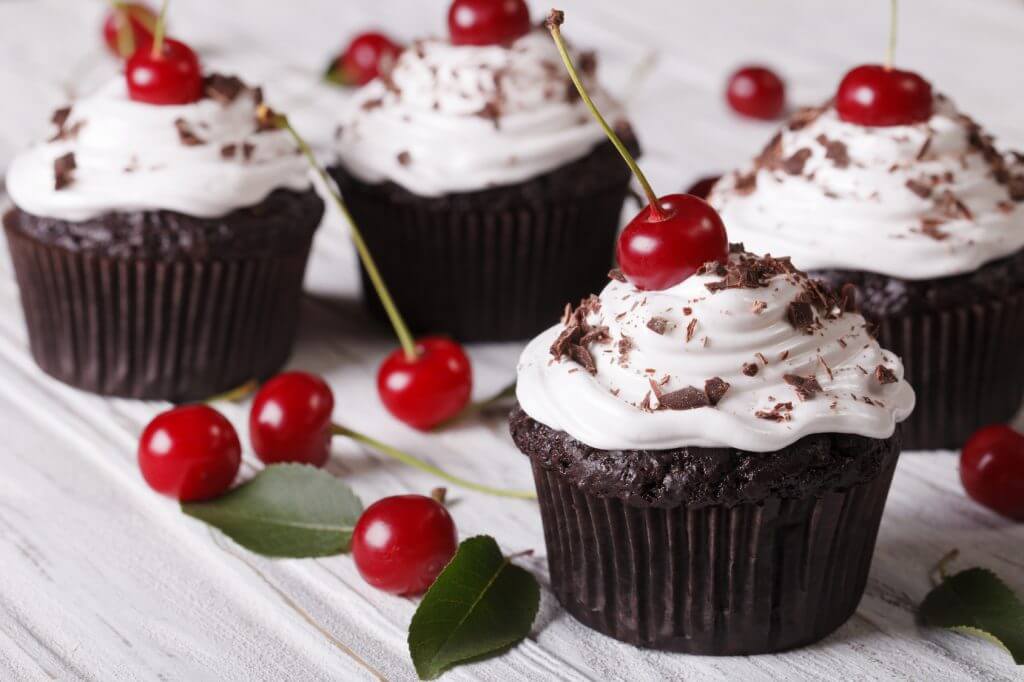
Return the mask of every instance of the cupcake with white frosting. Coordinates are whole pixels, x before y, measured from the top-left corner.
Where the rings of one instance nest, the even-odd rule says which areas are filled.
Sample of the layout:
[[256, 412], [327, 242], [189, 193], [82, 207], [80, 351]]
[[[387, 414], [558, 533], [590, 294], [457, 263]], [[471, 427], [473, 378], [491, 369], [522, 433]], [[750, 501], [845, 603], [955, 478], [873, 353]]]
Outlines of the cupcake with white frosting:
[[[332, 170], [347, 203], [359, 223], [401, 310], [418, 331], [449, 333], [462, 340], [502, 340], [526, 338], [542, 329], [567, 300], [577, 300], [598, 285], [609, 269], [622, 205], [628, 191], [629, 175], [575, 91], [548, 33], [526, 23], [501, 42], [485, 39], [470, 44], [459, 37], [416, 40], [398, 59], [392, 70], [358, 92], [338, 131], [338, 162]], [[583, 55], [587, 84], [608, 110], [619, 111], [596, 84], [596, 60]], [[522, 5], [518, 19], [528, 15]]]
[[909, 377], [923, 399], [905, 429], [907, 448], [956, 448], [980, 426], [1012, 418], [1024, 398], [1024, 356], [1018, 350], [1024, 334], [1024, 163], [1021, 156], [999, 152], [983, 129], [942, 96], [935, 96], [930, 107], [914, 120], [891, 124], [863, 124], [833, 103], [799, 112], [774, 138], [754, 162], [722, 178], [709, 197], [729, 227], [730, 234], [757, 252], [789, 253], [797, 265], [836, 285], [855, 284], [859, 306], [866, 318], [876, 325], [879, 341], [905, 358]]
[[512, 435], [519, 448], [532, 460], [540, 501], [554, 593], [573, 615], [596, 630], [639, 646], [701, 654], [734, 655], [778, 651], [820, 640], [854, 612], [864, 588], [882, 511], [901, 445], [899, 426], [914, 409], [915, 397], [899, 357], [881, 348], [850, 301], [795, 269], [788, 258], [755, 257], [736, 245], [724, 263], [711, 262], [694, 275], [664, 290], [644, 291], [617, 274], [600, 295], [591, 297], [528, 345], [518, 367], [517, 407], [511, 418]]
[[304, 272], [312, 238], [323, 213], [323, 204], [312, 187], [306, 165], [285, 131], [263, 129], [256, 117], [261, 93], [233, 77], [208, 75], [198, 100], [161, 106], [132, 99], [124, 76], [54, 114], [52, 138], [21, 153], [12, 163], [5, 179], [13, 207], [4, 217], [5, 230], [21, 292], [32, 352], [41, 369], [66, 383], [96, 393], [140, 398], [177, 400], [202, 398], [271, 374], [287, 360], [294, 339]]

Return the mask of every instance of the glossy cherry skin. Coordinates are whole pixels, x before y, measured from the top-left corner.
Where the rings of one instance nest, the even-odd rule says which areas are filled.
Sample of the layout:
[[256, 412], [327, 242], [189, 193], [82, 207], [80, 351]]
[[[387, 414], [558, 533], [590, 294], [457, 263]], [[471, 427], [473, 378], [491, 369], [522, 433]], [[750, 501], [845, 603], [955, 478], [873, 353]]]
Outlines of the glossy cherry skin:
[[764, 120], [774, 120], [782, 114], [785, 104], [785, 86], [782, 80], [774, 71], [762, 66], [747, 66], [733, 73], [728, 82], [726, 94], [728, 103], [735, 112], [747, 117]]
[[191, 48], [181, 42], [169, 38], [164, 40], [160, 55], [153, 55], [151, 44], [137, 50], [127, 62], [126, 73], [129, 97], [134, 101], [158, 105], [180, 105], [199, 101], [203, 92], [203, 78], [198, 58]]
[[352, 554], [356, 567], [365, 581], [376, 588], [397, 595], [417, 595], [426, 591], [453, 557], [457, 548], [457, 532], [453, 521], [444, 506], [431, 498], [419, 495], [404, 495], [381, 499], [366, 509], [356, 524], [352, 539]]
[[662, 197], [659, 202], [665, 218], [659, 221], [648, 206], [630, 222], [620, 236], [617, 246], [617, 257], [621, 271], [637, 288], [645, 290], [665, 290], [692, 276], [704, 264], [711, 261], [724, 262], [728, 255], [728, 239], [725, 227], [718, 213], [703, 200], [692, 195], [676, 194]]
[[996, 425], [981, 429], [970, 438], [962, 450], [960, 460], [960, 475], [963, 486], [970, 497], [981, 504], [1005, 516], [1018, 521], [1024, 521], [1024, 436], [1005, 425]]
[[835, 104], [840, 120], [864, 126], [881, 127], [916, 124], [929, 120], [933, 112], [933, 96], [931, 84], [916, 73], [887, 68], [879, 65], [862, 65], [848, 72], [840, 84]]
[[[123, 58], [129, 57], [134, 49], [145, 46], [151, 45], [158, 16], [148, 5], [140, 3], [119, 3], [117, 9], [111, 9], [106, 16], [103, 26], [103, 36], [108, 49], [116, 56]], [[131, 31], [133, 49], [126, 54], [122, 52], [120, 42], [120, 27], [126, 18]]]
[[362, 86], [390, 70], [399, 56], [402, 48], [385, 35], [375, 32], [368, 32], [356, 36], [336, 60], [332, 62], [327, 74], [328, 78], [343, 85], [352, 86]]
[[215, 409], [202, 404], [174, 408], [159, 415], [150, 422], [141, 436], [137, 454], [139, 467], [144, 478], [153, 490], [184, 502], [212, 499], [226, 492], [236, 477], [241, 461], [241, 446], [233, 425]]
[[707, 176], [701, 178], [696, 181], [687, 189], [685, 193], [699, 198], [706, 201], [715, 185], [721, 178], [720, 174], [719, 175]]
[[531, 22], [529, 10], [525, 0], [453, 0], [449, 11], [448, 20], [451, 42], [455, 45], [488, 45], [507, 44], [528, 33], [531, 29]]
[[262, 386], [252, 404], [249, 421], [250, 439], [255, 453], [266, 464], [291, 462], [321, 467], [329, 460], [332, 432], [332, 417], [334, 398], [332, 390], [322, 378], [303, 372], [288, 372], [277, 375]]
[[417, 429], [428, 430], [458, 415], [469, 401], [472, 389], [472, 370], [470, 361], [461, 345], [449, 339], [441, 337], [429, 337], [417, 341], [418, 358], [409, 361], [402, 349], [398, 349], [386, 358], [378, 373], [378, 390], [382, 401], [390, 413], [401, 421]]

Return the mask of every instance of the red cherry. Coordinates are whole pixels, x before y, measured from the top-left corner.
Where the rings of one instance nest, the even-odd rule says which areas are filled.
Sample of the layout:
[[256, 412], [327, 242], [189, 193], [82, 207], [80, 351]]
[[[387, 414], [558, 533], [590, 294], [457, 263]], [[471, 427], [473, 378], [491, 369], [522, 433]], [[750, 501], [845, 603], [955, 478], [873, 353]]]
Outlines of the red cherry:
[[158, 105], [178, 105], [191, 103], [200, 99], [203, 92], [203, 80], [198, 58], [191, 48], [178, 40], [164, 39], [160, 53], [154, 56], [152, 46], [144, 46], [136, 51], [128, 61], [126, 67], [126, 76], [130, 98], [135, 101]]
[[322, 467], [329, 459], [332, 431], [333, 393], [324, 380], [317, 376], [302, 372], [281, 373], [263, 385], [253, 401], [249, 419], [250, 439], [255, 453], [266, 464], [292, 462]]
[[696, 181], [687, 189], [685, 193], [706, 200], [714, 186], [721, 177], [719, 174], [712, 176], [706, 176], [701, 178]]
[[692, 275], [704, 264], [711, 261], [724, 261], [728, 256], [728, 240], [725, 227], [718, 213], [702, 199], [690, 195], [676, 194], [659, 198], [658, 203], [664, 215], [660, 220], [653, 214], [649, 205], [629, 223], [618, 240], [617, 257], [621, 271], [640, 290], [663, 290], [678, 284]]
[[[114, 55], [123, 58], [128, 58], [134, 50], [142, 46], [151, 45], [158, 16], [148, 5], [140, 3], [118, 3], [106, 16], [103, 26], [103, 35], [107, 46]], [[121, 27], [124, 21], [128, 22], [131, 40], [128, 44], [121, 46]]]
[[960, 475], [962, 483], [969, 496], [981, 504], [1005, 516], [1018, 521], [1024, 521], [1024, 436], [1005, 425], [995, 425], [978, 430], [963, 447], [960, 460]]
[[342, 53], [331, 62], [326, 75], [328, 79], [346, 86], [363, 86], [382, 74], [390, 71], [401, 52], [402, 48], [383, 34], [375, 32], [368, 32], [356, 36]]
[[728, 102], [734, 111], [744, 116], [757, 119], [768, 120], [776, 119], [782, 114], [785, 103], [785, 86], [782, 80], [774, 71], [762, 66], [748, 66], [738, 70], [729, 78], [726, 95]]
[[840, 84], [836, 99], [836, 109], [841, 120], [859, 125], [878, 127], [906, 125], [927, 121], [933, 113], [933, 97], [931, 84], [916, 73], [892, 69], [877, 65], [862, 65], [848, 72]]
[[404, 495], [381, 499], [366, 509], [356, 524], [352, 539], [352, 554], [357, 568], [366, 582], [379, 589], [396, 595], [416, 595], [426, 591], [455, 554], [457, 547], [457, 532], [453, 521], [444, 506], [431, 498], [419, 495]]
[[241, 446], [234, 428], [228, 420], [209, 406], [199, 404], [179, 407], [163, 413], [152, 420], [141, 435], [138, 451], [138, 461], [143, 477], [153, 490], [184, 502], [203, 500], [217, 497], [224, 493], [235, 479], [241, 463]]
[[457, 415], [468, 403], [472, 389], [472, 369], [469, 359], [461, 345], [447, 338], [429, 337], [416, 342], [418, 356], [412, 360], [399, 348], [385, 359], [378, 372], [378, 390], [382, 401], [390, 413], [401, 421], [417, 429], [427, 430]]
[[484, 45], [507, 44], [527, 34], [531, 29], [531, 22], [529, 10], [525, 0], [454, 0], [449, 10], [448, 21], [452, 45]]

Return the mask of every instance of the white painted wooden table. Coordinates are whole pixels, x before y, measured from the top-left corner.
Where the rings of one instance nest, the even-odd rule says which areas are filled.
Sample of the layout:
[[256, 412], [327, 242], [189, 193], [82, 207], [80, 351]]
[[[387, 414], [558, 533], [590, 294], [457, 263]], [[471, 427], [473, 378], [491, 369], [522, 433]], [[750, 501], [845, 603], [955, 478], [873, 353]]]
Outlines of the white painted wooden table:
[[[10, 262], [0, 260], [0, 589], [0, 678], [231, 680], [411, 679], [404, 634], [416, 602], [377, 593], [362, 582], [349, 558], [273, 562], [245, 552], [151, 492], [139, 478], [134, 459], [136, 436], [163, 405], [93, 398], [46, 379], [29, 358]], [[867, 593], [855, 617], [817, 646], [781, 655], [715, 659], [640, 651], [588, 631], [559, 609], [548, 591], [532, 637], [508, 655], [451, 672], [454, 679], [1017, 679], [1023, 674], [992, 644], [952, 634], [920, 631], [911, 612], [929, 588], [927, 570], [947, 549], [960, 548], [965, 565], [987, 565], [1024, 592], [1024, 526], [1013, 525], [964, 499], [952, 453], [904, 455], [885, 515]], [[600, 47], [609, 82], [627, 98], [648, 153], [644, 163], [661, 191], [677, 190], [697, 176], [729, 167], [758, 150], [772, 129], [729, 117], [719, 97], [725, 75], [738, 61], [763, 58], [784, 71], [796, 103], [822, 101], [851, 63], [879, 59], [885, 42], [887, 2], [846, 0], [818, 3], [786, 1], [564, 0], [571, 40]], [[356, 29], [381, 24], [403, 38], [441, 30], [446, 0], [174, 0], [171, 28], [203, 49], [206, 61], [266, 82], [269, 98], [319, 141], [327, 140], [340, 95], [314, 83], [326, 56]], [[526, 461], [513, 447], [500, 417], [426, 437], [389, 420], [374, 396], [374, 369], [393, 344], [386, 331], [369, 324], [358, 305], [354, 258], [336, 220], [327, 221], [317, 240], [301, 337], [292, 365], [327, 375], [337, 393], [337, 418], [464, 475], [515, 488], [532, 485]], [[1019, 0], [906, 0], [899, 63], [919, 69], [1013, 147], [1024, 148], [1024, 3]], [[14, 151], [43, 133], [50, 112], [71, 92], [83, 92], [112, 73], [115, 65], [96, 48], [101, 0], [3, 0], [0, 4], [0, 165], [5, 166]], [[494, 533], [507, 551], [538, 550], [526, 563], [546, 585], [543, 539], [536, 505], [453, 491], [453, 513], [462, 534]], [[436, 481], [340, 441], [328, 470], [349, 482], [367, 502], [387, 494], [428, 490]], [[518, 346], [473, 347], [480, 396], [511, 380]], [[646, 81], [630, 78], [634, 68], [652, 54], [658, 59]], [[246, 408], [226, 405], [227, 415], [242, 428]], [[257, 461], [247, 454], [243, 475], [254, 473]]]

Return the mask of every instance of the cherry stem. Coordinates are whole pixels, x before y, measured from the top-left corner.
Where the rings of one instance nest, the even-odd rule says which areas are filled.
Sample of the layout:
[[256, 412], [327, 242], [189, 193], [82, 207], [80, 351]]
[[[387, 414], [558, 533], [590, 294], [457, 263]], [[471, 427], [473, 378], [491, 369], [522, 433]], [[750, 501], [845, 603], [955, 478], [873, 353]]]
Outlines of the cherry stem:
[[123, 57], [127, 57], [134, 53], [135, 47], [134, 32], [131, 27], [131, 17], [130, 12], [125, 6], [124, 2], [117, 0], [108, 0], [112, 10], [117, 27], [117, 49], [119, 54]]
[[891, 0], [890, 34], [885, 65], [886, 70], [893, 69], [894, 57], [897, 41], [898, 7], [898, 0]]
[[937, 586], [948, 578], [947, 571], [948, 565], [959, 556], [959, 549], [953, 549], [940, 559], [931, 572], [930, 578], [934, 586]]
[[256, 380], [251, 380], [239, 386], [222, 393], [209, 398], [204, 401], [207, 405], [218, 402], [224, 402], [237, 403], [242, 401], [256, 392], [260, 387], [260, 382]]
[[476, 483], [447, 473], [439, 468], [395, 448], [370, 437], [337, 424], [332, 424], [332, 435], [346, 437], [363, 444], [385, 455], [416, 469], [435, 476], [455, 486], [499, 497], [529, 500], [536, 500], [536, 494], [532, 491], [521, 491], [496, 488]]
[[546, 22], [546, 26], [555, 42], [564, 64], [574, 85], [590, 112], [603, 129], [608, 138], [620, 154], [640, 184], [650, 204], [651, 212], [656, 220], [665, 220], [666, 216], [661, 208], [660, 203], [649, 182], [630, 152], [617, 134], [602, 115], [585, 88], [577, 68], [574, 64], [561, 32], [560, 28], [564, 21], [564, 13], [558, 10], [552, 10]]
[[453, 417], [434, 427], [434, 430], [442, 429], [459, 422], [465, 419], [483, 412], [495, 405], [499, 404], [514, 397], [516, 390], [516, 382], [512, 382], [497, 393], [483, 400], [474, 402], [466, 406], [463, 410]]
[[153, 59], [157, 59], [161, 58], [165, 34], [165, 20], [166, 14], [170, 0], [163, 0], [160, 12], [154, 32], [154, 40], [152, 50], [152, 55]]
[[260, 105], [258, 115], [260, 119], [288, 132], [324, 183], [325, 187], [347, 222], [351, 236], [361, 260], [392, 325], [407, 359], [414, 362], [419, 355], [413, 338], [387, 288], [372, 256], [352, 216], [327, 172], [318, 162], [312, 150], [291, 124], [286, 116], [274, 112], [265, 105]]

